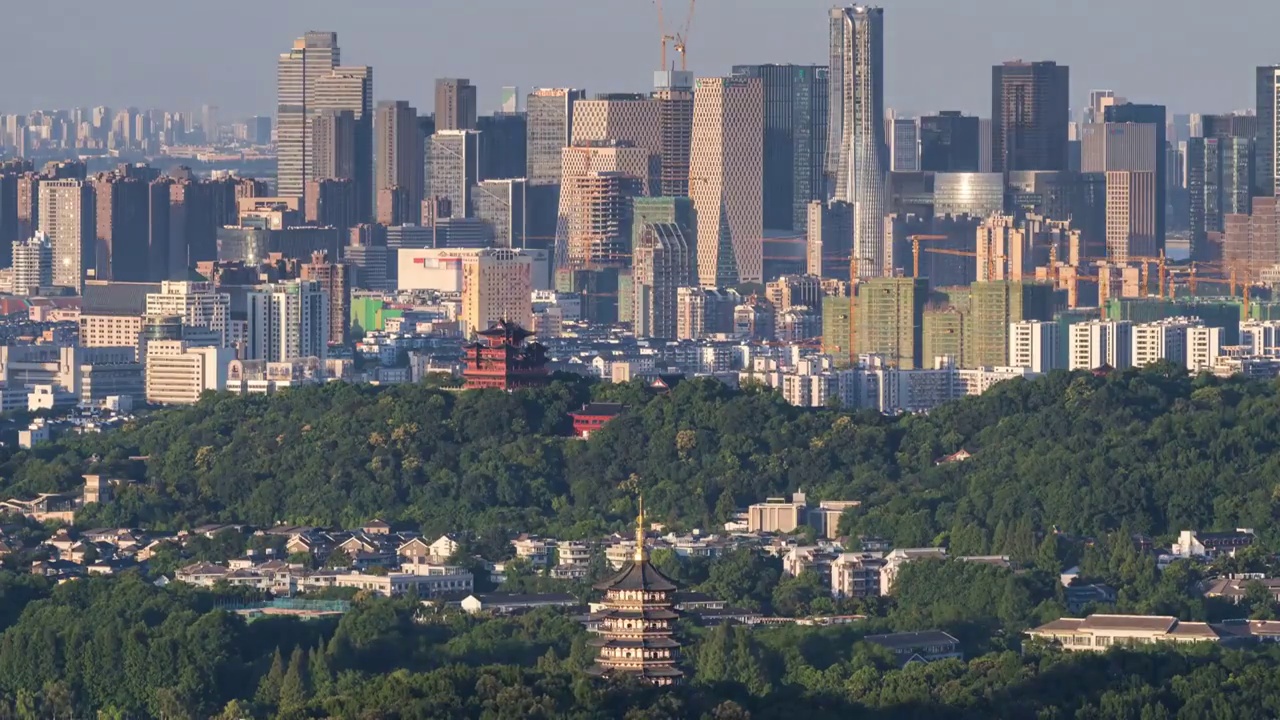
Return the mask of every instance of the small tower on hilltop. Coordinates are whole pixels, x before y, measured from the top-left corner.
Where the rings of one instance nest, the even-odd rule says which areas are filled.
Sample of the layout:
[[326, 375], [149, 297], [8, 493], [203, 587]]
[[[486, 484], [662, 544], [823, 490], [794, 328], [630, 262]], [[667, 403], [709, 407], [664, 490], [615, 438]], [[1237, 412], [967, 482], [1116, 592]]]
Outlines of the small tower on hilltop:
[[682, 681], [684, 674], [678, 667], [680, 643], [673, 637], [674, 625], [678, 615], [674, 609], [673, 593], [679, 588], [648, 561], [645, 545], [645, 524], [641, 497], [636, 532], [636, 548], [633, 561], [626, 564], [615, 576], [594, 586], [605, 593], [604, 608], [591, 618], [600, 623], [600, 636], [589, 643], [600, 650], [597, 661], [588, 671], [592, 676], [607, 677], [620, 674], [636, 676], [656, 685], [672, 685]]

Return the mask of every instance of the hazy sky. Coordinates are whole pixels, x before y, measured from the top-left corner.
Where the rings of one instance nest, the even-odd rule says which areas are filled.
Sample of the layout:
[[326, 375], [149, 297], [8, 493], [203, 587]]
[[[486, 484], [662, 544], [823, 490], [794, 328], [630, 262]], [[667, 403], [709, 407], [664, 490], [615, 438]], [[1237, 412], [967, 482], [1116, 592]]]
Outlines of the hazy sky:
[[[482, 113], [497, 106], [501, 85], [585, 87], [589, 93], [648, 90], [659, 59], [657, 14], [652, 0], [123, 0], [62, 3], [33, 0], [9, 0], [0, 29], [0, 111], [99, 105], [192, 109], [206, 102], [221, 106], [223, 118], [273, 112], [276, 57], [307, 29], [338, 31], [343, 63], [375, 67], [375, 99], [408, 99], [423, 112], [430, 111], [434, 77], [463, 75], [478, 86]], [[1072, 103], [1076, 116], [1090, 89], [1110, 88], [1134, 101], [1165, 103], [1172, 112], [1217, 112], [1253, 106], [1253, 66], [1280, 62], [1280, 2], [1273, 0], [886, 0], [886, 106], [910, 112], [955, 109], [989, 115], [991, 65], [1007, 59], [1051, 59], [1071, 66]], [[690, 69], [701, 75], [724, 74], [733, 63], [826, 62], [828, 0], [698, 0], [689, 46]], [[686, 0], [664, 0], [669, 21], [683, 22]]]

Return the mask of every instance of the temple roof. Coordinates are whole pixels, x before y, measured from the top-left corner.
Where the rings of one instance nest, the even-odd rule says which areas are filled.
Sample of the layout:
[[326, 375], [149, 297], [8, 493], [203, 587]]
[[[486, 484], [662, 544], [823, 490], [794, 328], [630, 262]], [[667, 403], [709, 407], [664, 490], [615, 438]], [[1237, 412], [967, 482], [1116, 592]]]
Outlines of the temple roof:
[[665, 649], [673, 649], [681, 647], [680, 643], [668, 637], [659, 637], [634, 640], [603, 637], [596, 637], [587, 641], [587, 645], [593, 647], [632, 648]]
[[477, 332], [478, 335], [488, 337], [508, 337], [513, 339], [522, 340], [534, 335], [534, 333], [525, 329], [516, 323], [504, 319], [498, 321], [487, 329]]
[[603, 591], [616, 590], [637, 590], [661, 592], [669, 592], [674, 591], [678, 588], [672, 581], [660, 572], [646, 559], [640, 562], [630, 561], [614, 576], [600, 583], [594, 585], [594, 589]]
[[606, 608], [590, 615], [592, 621], [608, 618], [631, 619], [660, 620], [667, 620], [676, 619], [680, 616], [674, 611], [667, 609], [655, 609], [633, 610], [617, 608]]

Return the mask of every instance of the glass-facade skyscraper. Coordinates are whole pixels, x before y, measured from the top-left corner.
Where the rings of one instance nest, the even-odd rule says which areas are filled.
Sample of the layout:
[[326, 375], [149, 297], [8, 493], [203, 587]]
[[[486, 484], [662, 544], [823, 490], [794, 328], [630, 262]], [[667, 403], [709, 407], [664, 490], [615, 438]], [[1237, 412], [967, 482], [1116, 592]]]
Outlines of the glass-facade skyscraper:
[[311, 31], [296, 40], [290, 52], [279, 55], [277, 82], [277, 195], [303, 198], [305, 181], [308, 177], [308, 165], [311, 161], [310, 134], [310, 122], [317, 110], [315, 92], [318, 78], [331, 74], [341, 59], [336, 33]]
[[853, 262], [857, 262], [859, 277], [876, 277], [884, 272], [884, 217], [886, 213], [886, 182], [889, 160], [885, 134], [883, 84], [883, 9], [874, 7], [852, 6], [830, 10], [829, 119], [829, 138], [827, 154], [827, 179], [832, 197], [851, 203], [854, 215]]
[[826, 67], [815, 65], [767, 64], [733, 66], [732, 74], [761, 78], [764, 95], [764, 228], [770, 230], [804, 230], [807, 221], [808, 203], [825, 197], [824, 169], [827, 148], [828, 112], [828, 72]]

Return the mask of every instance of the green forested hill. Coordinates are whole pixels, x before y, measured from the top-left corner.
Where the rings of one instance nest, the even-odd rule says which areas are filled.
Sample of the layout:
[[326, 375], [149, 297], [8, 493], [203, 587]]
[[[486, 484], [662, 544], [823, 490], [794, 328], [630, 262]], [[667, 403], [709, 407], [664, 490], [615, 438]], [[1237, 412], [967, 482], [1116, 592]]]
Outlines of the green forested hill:
[[[858, 499], [864, 504], [846, 518], [849, 531], [887, 536], [898, 545], [922, 545], [949, 538], [955, 553], [1001, 552], [1048, 527], [1093, 536], [1122, 527], [1159, 536], [1185, 529], [1256, 527], [1274, 545], [1271, 519], [1280, 508], [1280, 393], [1274, 383], [1187, 376], [1168, 366], [1101, 377], [1080, 373], [1004, 383], [985, 395], [941, 407], [927, 415], [898, 417], [793, 408], [774, 393], [758, 390], [732, 391], [712, 381], [687, 381], [665, 396], [636, 385], [592, 385], [583, 381], [558, 382], [539, 391], [454, 393], [424, 386], [373, 387], [338, 384], [292, 390], [269, 397], [210, 396], [193, 407], [165, 411], [122, 431], [67, 439], [56, 445], [0, 455], [0, 493], [18, 495], [73, 487], [94, 453], [102, 458], [95, 470], [140, 481], [109, 506], [89, 510], [84, 522], [177, 528], [208, 520], [352, 525], [374, 517], [421, 526], [424, 530], [545, 531], [570, 538], [619, 527], [634, 515], [634, 492], [642, 489], [654, 517], [678, 527], [713, 527], [739, 506], [801, 488], [813, 499]], [[566, 413], [591, 398], [626, 402], [630, 410], [586, 441], [572, 439]], [[968, 461], [938, 466], [934, 460], [964, 447], [974, 455]]]

